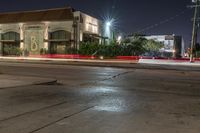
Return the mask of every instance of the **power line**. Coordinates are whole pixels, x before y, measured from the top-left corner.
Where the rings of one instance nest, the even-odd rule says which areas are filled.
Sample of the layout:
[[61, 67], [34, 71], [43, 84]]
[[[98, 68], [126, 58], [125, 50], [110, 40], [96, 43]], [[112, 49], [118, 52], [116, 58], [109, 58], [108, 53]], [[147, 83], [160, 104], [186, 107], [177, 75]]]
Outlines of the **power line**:
[[179, 13], [175, 15], [164, 20], [159, 22], [159, 23], [154, 24], [142, 29], [137, 31], [139, 33], [153, 29], [159, 26], [169, 22], [181, 16], [186, 13], [187, 10], [183, 10], [185, 11], [182, 11]]

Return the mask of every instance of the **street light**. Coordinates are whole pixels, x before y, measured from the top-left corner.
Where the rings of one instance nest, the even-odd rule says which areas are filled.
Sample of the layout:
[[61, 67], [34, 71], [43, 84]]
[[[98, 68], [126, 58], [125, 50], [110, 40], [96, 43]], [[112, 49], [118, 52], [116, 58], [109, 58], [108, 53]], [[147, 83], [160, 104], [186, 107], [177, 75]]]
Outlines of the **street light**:
[[116, 30], [116, 24], [117, 22], [115, 21], [117, 20], [111, 17], [108, 17], [104, 19], [104, 36], [108, 38], [107, 42], [108, 44], [112, 41], [114, 40], [114, 35], [115, 35], [114, 31]]
[[111, 26], [111, 22], [109, 20], [107, 23], [106, 21], [106, 26], [109, 27]]
[[104, 28], [105, 32], [106, 33], [104, 33], [106, 37], [108, 37], [109, 40], [108, 41], [110, 42], [112, 30], [112, 20], [107, 20], [105, 23], [105, 30]]

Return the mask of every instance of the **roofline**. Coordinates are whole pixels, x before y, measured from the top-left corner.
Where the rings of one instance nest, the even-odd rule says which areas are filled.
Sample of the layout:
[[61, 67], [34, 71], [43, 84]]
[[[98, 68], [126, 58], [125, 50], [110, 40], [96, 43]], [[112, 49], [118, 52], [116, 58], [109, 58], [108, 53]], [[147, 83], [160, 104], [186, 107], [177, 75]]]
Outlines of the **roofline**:
[[[16, 22], [2, 23], [0, 23], [0, 25], [13, 24], [26, 23], [40, 23], [38, 22], [43, 23], [50, 20], [47, 20], [45, 21], [30, 21]], [[51, 20], [49, 21], [52, 22], [61, 22], [70, 21], [74, 21], [70, 19], [64, 19], [62, 20]]]
[[145, 35], [145, 37], [153, 37], [157, 36], [157, 37], [170, 36], [181, 36], [182, 38], [182, 35], [170, 34], [164, 34], [162, 35]]
[[74, 12], [81, 12], [79, 13], [84, 14], [96, 19], [102, 21], [101, 19], [95, 16], [91, 15], [91, 14], [81, 10], [75, 10], [74, 8]]
[[12, 11], [8, 12], [10, 11], [6, 12], [0, 12], [0, 15], [9, 14], [23, 13], [26, 13], [37, 12], [50, 11], [55, 10], [68, 9], [75, 10], [72, 12], [77, 11], [73, 8], [68, 6], [64, 7], [53, 8], [41, 9], [34, 10], [20, 11]]

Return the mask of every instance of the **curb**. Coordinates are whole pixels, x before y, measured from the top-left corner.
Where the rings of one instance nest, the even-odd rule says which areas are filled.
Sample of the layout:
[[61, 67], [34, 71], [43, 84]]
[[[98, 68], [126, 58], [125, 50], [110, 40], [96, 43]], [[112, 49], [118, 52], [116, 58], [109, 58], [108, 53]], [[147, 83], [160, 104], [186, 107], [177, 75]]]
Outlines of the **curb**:
[[15, 59], [4, 59], [0, 58], [0, 62], [11, 63], [21, 63], [38, 64], [56, 65], [62, 65], [79, 66], [97, 67], [106, 67], [119, 68], [136, 69], [142, 69], [159, 70], [172, 70], [189, 71], [200, 71], [200, 67], [196, 65], [189, 66], [183, 65], [178, 65], [162, 64], [138, 63], [129, 61], [121, 63], [105, 62], [88, 62], [90, 61], [86, 62], [82, 61], [81, 62], [77, 60], [71, 61], [67, 61], [49, 60], [31, 60], [25, 59], [27, 60]]

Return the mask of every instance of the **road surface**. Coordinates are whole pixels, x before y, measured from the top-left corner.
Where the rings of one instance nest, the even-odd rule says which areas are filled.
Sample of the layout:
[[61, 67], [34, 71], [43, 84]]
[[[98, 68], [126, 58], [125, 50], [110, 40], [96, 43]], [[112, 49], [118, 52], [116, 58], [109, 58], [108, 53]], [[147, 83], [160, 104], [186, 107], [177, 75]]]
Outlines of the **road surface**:
[[43, 78], [53, 78], [58, 80], [58, 84], [29, 85], [21, 87], [16, 87], [0, 89], [0, 133], [199, 133], [200, 131], [200, 82], [200, 71], [194, 71], [154, 69], [128, 69], [96, 67], [72, 66], [42, 64], [8, 63], [0, 63], [0, 71], [5, 74], [23, 76]]

